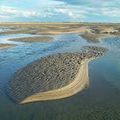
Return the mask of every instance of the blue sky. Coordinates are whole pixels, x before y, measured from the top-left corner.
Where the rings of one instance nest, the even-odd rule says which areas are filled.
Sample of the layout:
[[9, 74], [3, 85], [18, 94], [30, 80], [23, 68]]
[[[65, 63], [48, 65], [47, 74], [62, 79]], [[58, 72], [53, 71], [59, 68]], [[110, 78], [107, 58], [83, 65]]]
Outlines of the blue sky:
[[26, 21], [31, 22], [120, 22], [120, 0], [0, 0], [0, 22], [22, 22]]

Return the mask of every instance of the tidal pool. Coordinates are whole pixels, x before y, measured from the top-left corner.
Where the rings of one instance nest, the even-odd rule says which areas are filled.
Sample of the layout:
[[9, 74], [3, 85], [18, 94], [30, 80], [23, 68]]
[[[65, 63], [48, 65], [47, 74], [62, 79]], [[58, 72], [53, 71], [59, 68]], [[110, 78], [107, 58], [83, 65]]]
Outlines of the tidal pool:
[[[76, 34], [66, 34], [58, 35], [54, 36], [53, 42], [45, 43], [36, 42], [34, 43], [30, 43], [18, 42], [8, 41], [9, 38], [22, 37], [27, 37], [33, 35], [25, 34], [16, 35], [0, 35], [0, 43], [9, 43], [16, 44], [16, 46], [4, 50], [0, 50], [0, 119], [5, 120], [119, 120], [120, 118], [120, 60], [120, 38], [118, 37], [106, 38], [98, 43], [89, 43]], [[89, 62], [89, 74], [90, 84], [88, 88], [81, 92], [71, 97], [63, 99], [50, 101], [32, 103], [23, 105], [16, 104], [8, 98], [5, 93], [6, 85], [8, 81], [17, 70], [23, 67], [29, 63], [34, 61], [40, 58], [54, 53], [63, 52], [77, 52], [81, 51], [81, 48], [87, 45], [91, 45], [102, 46], [108, 48], [109, 50], [104, 56], [93, 61]]]

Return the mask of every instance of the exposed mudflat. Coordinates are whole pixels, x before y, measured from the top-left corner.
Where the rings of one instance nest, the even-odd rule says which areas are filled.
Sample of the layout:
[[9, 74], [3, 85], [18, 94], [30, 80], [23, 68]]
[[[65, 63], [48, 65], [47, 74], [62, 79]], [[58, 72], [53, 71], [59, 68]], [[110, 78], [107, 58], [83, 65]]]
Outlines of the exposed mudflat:
[[36, 37], [30, 37], [20, 38], [8, 39], [12, 41], [25, 42], [49, 42], [53, 40], [53, 38], [48, 36], [36, 36], [38, 37], [34, 36]]

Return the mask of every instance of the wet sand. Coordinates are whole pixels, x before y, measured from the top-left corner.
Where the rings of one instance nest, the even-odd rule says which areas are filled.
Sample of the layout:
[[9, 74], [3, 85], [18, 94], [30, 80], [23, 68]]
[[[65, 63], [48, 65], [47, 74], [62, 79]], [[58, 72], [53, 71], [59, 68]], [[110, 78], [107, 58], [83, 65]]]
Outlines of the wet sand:
[[30, 37], [20, 38], [8, 39], [11, 41], [24, 42], [49, 42], [53, 40], [53, 37], [46, 36], [42, 36], [38, 37], [40, 36], [36, 37], [37, 36], [33, 37]]
[[11, 44], [0, 44], [0, 50], [3, 49], [9, 48], [16, 45]]

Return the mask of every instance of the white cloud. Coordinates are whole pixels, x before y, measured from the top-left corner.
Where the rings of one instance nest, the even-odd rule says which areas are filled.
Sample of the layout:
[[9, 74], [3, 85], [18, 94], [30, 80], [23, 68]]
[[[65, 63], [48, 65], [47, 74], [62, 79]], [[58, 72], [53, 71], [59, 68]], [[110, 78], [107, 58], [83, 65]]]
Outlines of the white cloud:
[[105, 8], [101, 9], [101, 14], [106, 16], [113, 17], [120, 17], [120, 8], [116, 8], [112, 7], [110, 8]]
[[9, 18], [9, 16], [1, 15], [0, 14], [0, 19], [5, 19]]
[[0, 6], [0, 15], [6, 17], [6, 16], [13, 17], [34, 17], [39, 15], [38, 12], [30, 10], [20, 10], [16, 8], [7, 6]]
[[16, 9], [12, 8], [13, 7], [4, 6], [0, 6], [0, 13], [3, 14], [15, 14], [17, 12]]
[[47, 8], [44, 7], [44, 8], [37, 9], [37, 11], [35, 10], [24, 10], [18, 9], [14, 7], [4, 6], [0, 6], [0, 16], [1, 14], [2, 18], [11, 17], [9, 18], [14, 17], [19, 17], [30, 18], [28, 17], [32, 18], [31, 17], [35, 18], [36, 17], [43, 18], [47, 18], [57, 16], [63, 16], [67, 17], [71, 19], [81, 19], [85, 18], [85, 15], [83, 15], [87, 12], [85, 10], [81, 10], [72, 6], [71, 8], [71, 6], [65, 7], [65, 5], [62, 5], [62, 7], [58, 6], [54, 6]]
[[81, 19], [85, 18], [85, 14], [88, 12], [86, 10], [82, 10], [82, 9], [71, 6], [66, 6], [68, 7], [64, 7], [60, 8], [61, 7], [56, 8], [56, 12], [67, 16], [72, 19]]
[[[48, 21], [53, 19], [53, 20], [58, 18], [63, 20], [64, 19], [72, 21], [82, 21], [90, 19], [96, 19], [96, 15], [98, 17], [104, 17], [120, 18], [120, 8], [118, 7], [112, 6], [112, 2], [106, 0], [106, 3], [104, 0], [100, 0], [103, 2], [98, 1], [94, 4], [98, 5], [99, 2], [100, 6], [92, 6], [90, 7], [86, 5], [77, 5], [67, 4], [63, 2], [56, 2], [52, 0], [45, 0], [42, 4], [41, 2], [41, 6], [37, 7], [33, 9], [25, 7], [23, 8], [25, 9], [18, 7], [20, 8], [15, 7], [5, 6], [0, 5], [0, 20], [2, 19], [6, 19], [17, 20], [15, 19], [17, 16], [18, 20], [20, 18], [26, 18], [23, 20], [28, 20], [26, 19], [33, 20], [38, 20], [45, 19], [47, 21], [48, 19]], [[39, 2], [43, 0], [38, 0]], [[120, 0], [116, 0], [114, 1], [118, 1]], [[92, 1], [94, 0], [90, 0]]]

